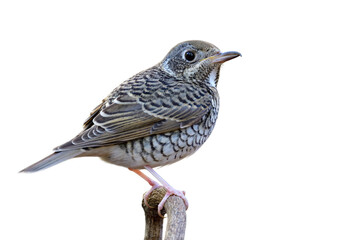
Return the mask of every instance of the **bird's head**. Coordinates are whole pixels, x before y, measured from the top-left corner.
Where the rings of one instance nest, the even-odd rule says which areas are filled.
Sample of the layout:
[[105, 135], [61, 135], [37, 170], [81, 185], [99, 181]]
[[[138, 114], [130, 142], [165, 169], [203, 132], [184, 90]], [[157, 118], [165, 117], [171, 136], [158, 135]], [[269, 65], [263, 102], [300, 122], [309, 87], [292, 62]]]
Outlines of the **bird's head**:
[[170, 51], [162, 61], [159, 66], [168, 73], [178, 79], [187, 81], [204, 82], [212, 87], [216, 87], [219, 76], [220, 66], [225, 62], [242, 55], [239, 53], [234, 51], [221, 53], [217, 47], [207, 42], [201, 41], [187, 41], [180, 43], [170, 50]]

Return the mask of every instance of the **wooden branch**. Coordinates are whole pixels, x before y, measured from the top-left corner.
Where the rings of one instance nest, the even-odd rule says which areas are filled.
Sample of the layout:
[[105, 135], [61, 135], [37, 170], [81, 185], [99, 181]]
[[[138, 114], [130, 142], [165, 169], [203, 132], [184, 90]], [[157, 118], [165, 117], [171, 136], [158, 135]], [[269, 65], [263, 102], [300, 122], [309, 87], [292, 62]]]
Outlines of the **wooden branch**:
[[[157, 210], [157, 206], [160, 202], [164, 195], [165, 195], [166, 191], [164, 188], [156, 188], [151, 194], [148, 200], [148, 204], [152, 207], [150, 208], [144, 204], [144, 200], [142, 200], [142, 206], [144, 210], [145, 214], [145, 224], [146, 222], [145, 231], [145, 235], [144, 240], [161, 240], [162, 238], [163, 220], [163, 218], [159, 216]], [[162, 210], [162, 214], [164, 215], [166, 210]]]
[[[165, 236], [165, 240], [180, 240], [184, 239], [185, 234], [186, 222], [186, 209], [185, 205], [183, 201], [180, 197], [173, 195], [168, 198], [161, 213], [164, 215], [167, 213], [167, 224]], [[145, 230], [145, 235], [144, 240], [162, 240], [163, 218], [158, 215], [157, 211], [157, 207], [160, 202], [166, 194], [166, 189], [162, 187], [154, 190], [151, 194], [148, 200], [148, 204], [153, 208], [150, 208], [144, 204], [144, 201], [142, 201], [142, 206], [144, 210], [145, 214], [145, 219], [146, 223]]]
[[164, 206], [165, 209], [167, 213], [168, 219], [166, 231], [165, 236], [165, 240], [183, 240], [185, 236], [186, 222], [186, 208], [184, 202], [180, 197], [174, 195], [169, 197]]

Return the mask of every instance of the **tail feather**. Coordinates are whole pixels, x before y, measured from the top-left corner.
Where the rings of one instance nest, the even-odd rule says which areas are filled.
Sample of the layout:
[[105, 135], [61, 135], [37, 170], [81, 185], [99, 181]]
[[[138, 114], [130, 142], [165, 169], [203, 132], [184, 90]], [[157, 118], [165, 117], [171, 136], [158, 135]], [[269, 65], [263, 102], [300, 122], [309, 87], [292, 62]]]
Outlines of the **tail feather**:
[[24, 169], [19, 172], [35, 172], [44, 169], [48, 168], [64, 161], [75, 157], [82, 153], [82, 151], [80, 150], [70, 150], [72, 151], [68, 151], [56, 152], [39, 161]]

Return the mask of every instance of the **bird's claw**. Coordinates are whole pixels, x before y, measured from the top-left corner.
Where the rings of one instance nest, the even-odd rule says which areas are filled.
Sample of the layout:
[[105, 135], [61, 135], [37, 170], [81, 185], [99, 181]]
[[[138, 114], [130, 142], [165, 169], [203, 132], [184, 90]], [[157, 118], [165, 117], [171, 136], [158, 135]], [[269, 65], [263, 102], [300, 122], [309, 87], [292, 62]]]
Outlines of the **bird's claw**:
[[166, 193], [161, 202], [159, 203], [158, 208], [158, 213], [160, 217], [164, 218], [164, 217], [161, 213], [161, 211], [163, 208], [168, 198], [172, 195], [174, 195], [180, 197], [184, 202], [187, 211], [189, 205], [188, 201], [185, 196], [185, 191], [180, 191], [175, 189], [171, 187], [165, 187], [166, 191]]
[[152, 192], [156, 189], [162, 186], [156, 182], [154, 182], [154, 186], [153, 184], [151, 188], [149, 191], [148, 190], [144, 196], [144, 202], [146, 206], [150, 208], [155, 208], [153, 207], [148, 204], [148, 200]]
[[[188, 201], [185, 196], [185, 191], [180, 191], [175, 189], [171, 187], [164, 187], [166, 190], [166, 194], [158, 205], [158, 213], [160, 217], [164, 218], [165, 217], [161, 214], [161, 210], [165, 207], [164, 206], [167, 200], [171, 195], [175, 195], [181, 198], [184, 202], [186, 208], [187, 210], [189, 205]], [[153, 191], [161, 186], [161, 185], [157, 183], [153, 185], [152, 185], [151, 189], [144, 195], [144, 203], [147, 207], [151, 208], [155, 208], [147, 203], [150, 196]]]
[[146, 169], [154, 176], [159, 180], [162, 185], [155, 181], [150, 178], [137, 169], [133, 169], [129, 168], [129, 170], [130, 170], [137, 174], [145, 180], [152, 186], [150, 190], [144, 195], [144, 203], [147, 207], [151, 208], [155, 208], [148, 204], [148, 200], [152, 192], [156, 189], [162, 186], [164, 187], [166, 191], [165, 195], [161, 201], [158, 206], [158, 215], [162, 217], [164, 217], [161, 213], [166, 201], [171, 195], [175, 195], [181, 198], [184, 202], [187, 211], [189, 205], [187, 200], [185, 196], [185, 191], [181, 191], [177, 190], [172, 187], [159, 175], [149, 166], [144, 166], [145, 170]]

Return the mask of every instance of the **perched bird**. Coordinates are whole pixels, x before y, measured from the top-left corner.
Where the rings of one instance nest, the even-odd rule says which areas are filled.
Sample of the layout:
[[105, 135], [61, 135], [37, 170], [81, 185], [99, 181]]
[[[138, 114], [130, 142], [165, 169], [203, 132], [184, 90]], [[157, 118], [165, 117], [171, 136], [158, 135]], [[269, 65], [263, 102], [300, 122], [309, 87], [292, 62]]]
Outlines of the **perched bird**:
[[172, 49], [161, 62], [150, 68], [135, 75], [118, 86], [93, 110], [84, 124], [84, 129], [73, 139], [55, 148], [54, 153], [20, 172], [33, 172], [50, 167], [66, 160], [77, 157], [92, 156], [99, 157], [107, 162], [129, 168], [147, 181], [152, 187], [144, 197], [146, 204], [150, 193], [161, 185], [147, 176], [138, 169], [147, 169], [168, 191], [158, 207], [159, 214], [167, 198], [173, 194], [180, 196], [188, 207], [184, 193], [173, 188], [152, 169], [155, 167], [162, 166], [176, 162], [188, 156], [197, 151], [210, 135], [215, 125], [219, 109], [219, 95], [217, 89], [220, 67], [224, 62], [242, 55], [237, 52], [229, 52], [221, 53], [217, 47], [204, 41], [187, 41], [178, 44]]

